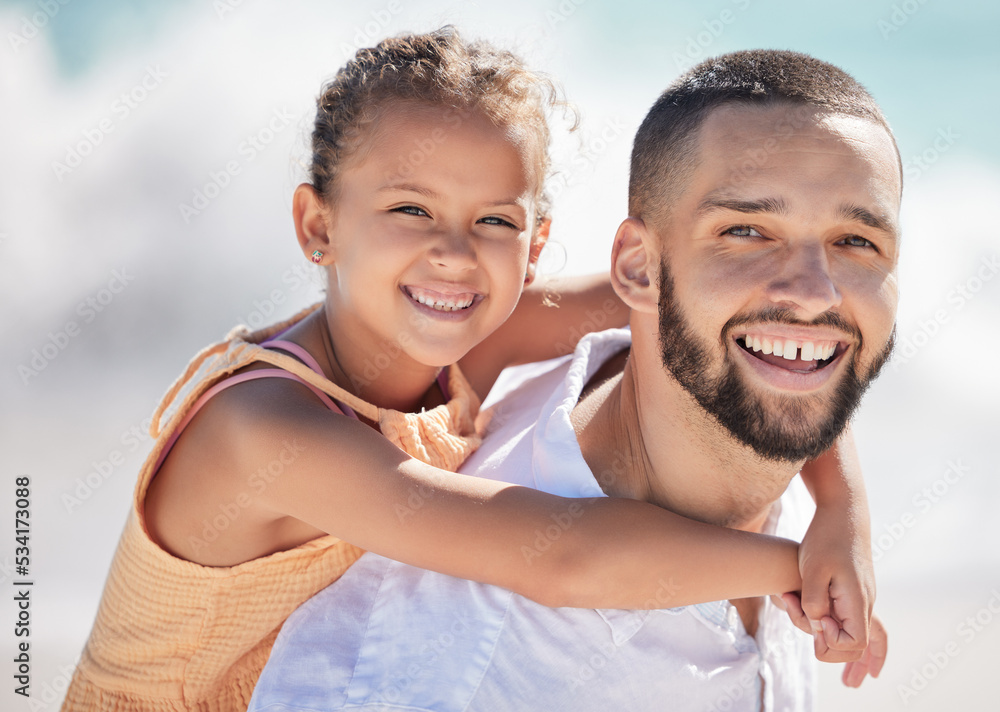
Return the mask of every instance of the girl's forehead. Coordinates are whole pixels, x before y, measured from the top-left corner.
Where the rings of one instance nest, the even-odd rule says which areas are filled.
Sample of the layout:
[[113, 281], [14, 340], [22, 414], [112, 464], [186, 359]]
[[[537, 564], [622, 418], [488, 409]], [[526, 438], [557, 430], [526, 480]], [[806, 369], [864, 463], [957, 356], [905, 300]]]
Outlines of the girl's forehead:
[[371, 196], [405, 190], [416, 197], [421, 194], [432, 200], [467, 200], [478, 205], [495, 205], [516, 204], [530, 212], [538, 199], [539, 187], [530, 140], [525, 139], [523, 132], [497, 125], [481, 112], [460, 111], [451, 107], [424, 104], [404, 107], [387, 107], [342, 172], [338, 194], [343, 198], [349, 196], [368, 201]]
[[540, 191], [542, 182], [542, 143], [536, 132], [521, 123], [497, 123], [479, 108], [462, 108], [429, 102], [409, 101], [390, 101], [379, 107], [377, 115], [360, 141], [352, 163], [373, 161], [403, 174], [416, 172], [419, 168], [451, 161], [474, 164], [478, 161], [486, 173], [501, 162], [508, 169], [516, 160], [518, 173], [531, 187], [532, 192]]

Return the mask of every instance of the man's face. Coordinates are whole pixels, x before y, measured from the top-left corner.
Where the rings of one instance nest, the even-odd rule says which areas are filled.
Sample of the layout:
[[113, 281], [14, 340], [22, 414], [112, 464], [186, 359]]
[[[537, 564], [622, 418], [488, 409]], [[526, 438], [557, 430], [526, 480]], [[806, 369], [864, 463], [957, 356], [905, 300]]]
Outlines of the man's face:
[[660, 340], [664, 365], [699, 404], [741, 441], [767, 459], [796, 461], [817, 456], [831, 445], [891, 351], [897, 296], [898, 212], [901, 183], [896, 155], [888, 133], [877, 124], [854, 117], [818, 114], [802, 107], [783, 105], [768, 108], [722, 107], [710, 114], [701, 128], [696, 169], [658, 232], [663, 241], [660, 280]]

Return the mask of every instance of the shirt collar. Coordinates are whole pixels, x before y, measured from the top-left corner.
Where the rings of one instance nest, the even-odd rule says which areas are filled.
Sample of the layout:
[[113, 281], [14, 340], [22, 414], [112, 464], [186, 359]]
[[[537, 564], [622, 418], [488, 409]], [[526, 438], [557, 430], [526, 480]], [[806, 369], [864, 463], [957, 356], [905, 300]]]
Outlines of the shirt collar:
[[606, 497], [582, 455], [570, 417], [586, 384], [611, 356], [630, 345], [631, 335], [629, 329], [612, 329], [586, 335], [579, 342], [562, 383], [542, 408], [534, 434], [533, 476], [538, 489], [565, 497]]

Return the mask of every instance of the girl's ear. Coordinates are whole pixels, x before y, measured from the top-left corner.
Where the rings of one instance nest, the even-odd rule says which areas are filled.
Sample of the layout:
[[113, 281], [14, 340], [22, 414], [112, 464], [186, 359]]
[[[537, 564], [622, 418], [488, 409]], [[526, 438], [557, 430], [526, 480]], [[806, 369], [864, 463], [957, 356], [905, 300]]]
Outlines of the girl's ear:
[[612, 251], [611, 284], [619, 296], [633, 311], [657, 313], [659, 293], [657, 280], [659, 267], [659, 259], [658, 238], [648, 230], [644, 222], [640, 218], [629, 217], [622, 222], [616, 234]]
[[551, 225], [551, 218], [544, 218], [536, 231], [531, 243], [528, 262], [525, 275], [525, 286], [531, 285], [535, 277], [538, 259], [548, 239]]
[[297, 238], [304, 255], [312, 262], [321, 265], [328, 265], [333, 261], [332, 246], [330, 239], [328, 222], [330, 218], [330, 211], [323, 199], [311, 184], [300, 184], [295, 190], [293, 198], [293, 217]]

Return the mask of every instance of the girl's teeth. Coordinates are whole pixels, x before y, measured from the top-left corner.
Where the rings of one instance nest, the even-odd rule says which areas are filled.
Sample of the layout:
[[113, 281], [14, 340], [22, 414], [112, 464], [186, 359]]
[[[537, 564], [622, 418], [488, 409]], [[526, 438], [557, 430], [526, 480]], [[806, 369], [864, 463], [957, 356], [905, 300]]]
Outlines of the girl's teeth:
[[470, 298], [455, 302], [451, 302], [438, 299], [438, 300], [411, 292], [412, 298], [420, 303], [437, 310], [446, 311], [455, 311], [467, 308], [471, 305], [474, 300]]

